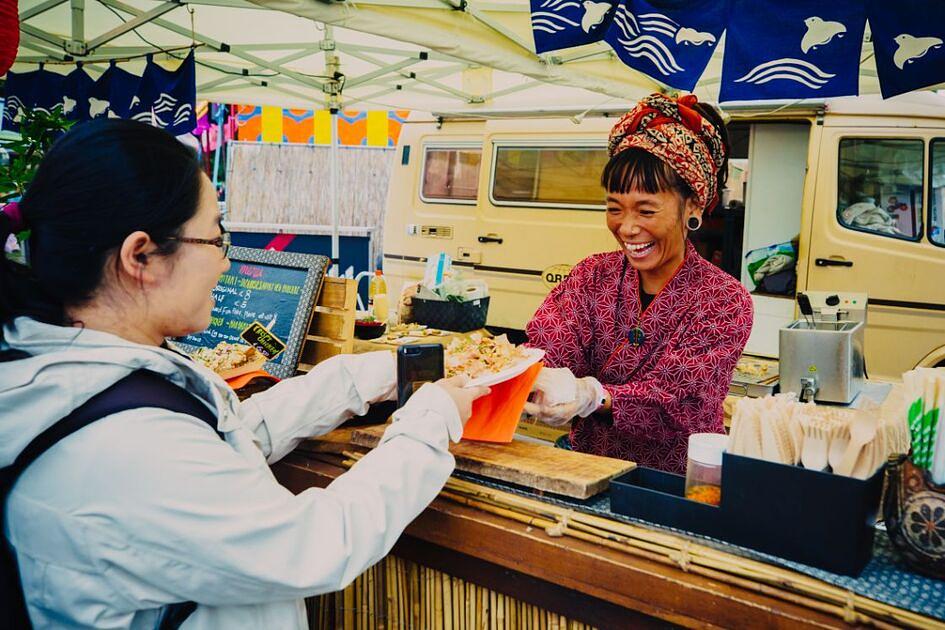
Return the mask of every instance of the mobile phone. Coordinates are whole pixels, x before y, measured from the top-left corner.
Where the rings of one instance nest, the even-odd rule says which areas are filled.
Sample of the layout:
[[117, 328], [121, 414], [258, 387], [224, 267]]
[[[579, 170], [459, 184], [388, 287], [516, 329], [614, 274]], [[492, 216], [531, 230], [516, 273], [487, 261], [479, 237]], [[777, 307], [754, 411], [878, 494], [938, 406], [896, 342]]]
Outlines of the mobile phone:
[[397, 355], [397, 373], [398, 407], [403, 406], [412, 394], [424, 384], [441, 379], [444, 375], [444, 361], [443, 346], [439, 344], [412, 344], [399, 347]]

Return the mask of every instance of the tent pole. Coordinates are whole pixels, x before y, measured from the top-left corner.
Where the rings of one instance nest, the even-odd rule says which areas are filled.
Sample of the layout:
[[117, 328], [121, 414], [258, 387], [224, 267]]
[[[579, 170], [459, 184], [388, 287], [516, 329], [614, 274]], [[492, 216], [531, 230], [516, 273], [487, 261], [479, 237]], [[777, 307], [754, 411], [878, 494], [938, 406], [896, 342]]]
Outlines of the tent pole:
[[[215, 149], [213, 172], [213, 180], [214, 190], [216, 191], [219, 184], [219, 170], [222, 147], [224, 139], [223, 119], [224, 117], [224, 105], [217, 105], [216, 124], [217, 122], [217, 145]], [[211, 103], [210, 108], [214, 107]]]
[[331, 107], [331, 140], [330, 175], [331, 221], [332, 225], [331, 242], [332, 276], [340, 276], [339, 218], [338, 197], [338, 131], [338, 107]]
[[340, 70], [340, 61], [336, 51], [336, 44], [333, 38], [333, 27], [325, 24], [324, 37], [319, 46], [325, 51], [325, 75], [330, 78], [325, 82], [328, 89], [328, 103], [330, 114], [331, 128], [330, 161], [330, 188], [331, 222], [332, 227], [331, 242], [332, 275], [341, 277], [339, 231], [339, 201], [338, 178], [338, 149], [339, 145], [338, 128], [338, 117], [340, 109], [340, 86], [337, 77]]

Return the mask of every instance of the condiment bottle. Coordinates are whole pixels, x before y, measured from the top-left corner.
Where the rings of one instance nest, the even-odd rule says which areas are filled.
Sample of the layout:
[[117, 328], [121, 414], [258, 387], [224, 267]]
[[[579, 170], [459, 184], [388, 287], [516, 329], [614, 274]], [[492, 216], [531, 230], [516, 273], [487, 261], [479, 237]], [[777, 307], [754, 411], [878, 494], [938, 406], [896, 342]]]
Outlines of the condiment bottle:
[[389, 305], [386, 282], [380, 269], [378, 269], [370, 281], [368, 291], [368, 309], [377, 321], [386, 322], [389, 314]]
[[688, 455], [685, 490], [685, 498], [717, 506], [721, 503], [721, 485], [722, 459], [728, 443], [728, 436], [724, 434], [708, 433], [697, 433], [689, 435], [688, 444]]

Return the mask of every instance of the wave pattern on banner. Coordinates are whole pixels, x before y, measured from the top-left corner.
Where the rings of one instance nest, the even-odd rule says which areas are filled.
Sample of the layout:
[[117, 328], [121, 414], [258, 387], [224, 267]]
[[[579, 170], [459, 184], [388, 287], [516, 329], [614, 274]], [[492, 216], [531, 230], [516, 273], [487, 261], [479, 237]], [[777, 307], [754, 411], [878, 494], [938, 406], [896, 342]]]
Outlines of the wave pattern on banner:
[[813, 64], [800, 59], [782, 58], [759, 64], [748, 73], [735, 81], [761, 84], [780, 79], [795, 81], [813, 89], [819, 89], [828, 83], [828, 81], [837, 75], [825, 72]]
[[679, 29], [678, 24], [666, 17], [658, 14], [649, 14], [641, 16], [639, 20], [627, 9], [626, 5], [621, 5], [617, 11], [614, 22], [623, 34], [622, 38], [616, 39], [629, 57], [642, 57], [650, 60], [659, 72], [665, 76], [685, 70], [677, 62], [674, 55], [661, 40], [652, 35], [643, 34], [643, 31], [657, 32], [674, 38]]
[[531, 24], [535, 42], [536, 52], [540, 53], [553, 49], [559, 49], [586, 44], [598, 41], [602, 38], [606, 25], [612, 17], [614, 6], [611, 2], [590, 0], [531, 0]]

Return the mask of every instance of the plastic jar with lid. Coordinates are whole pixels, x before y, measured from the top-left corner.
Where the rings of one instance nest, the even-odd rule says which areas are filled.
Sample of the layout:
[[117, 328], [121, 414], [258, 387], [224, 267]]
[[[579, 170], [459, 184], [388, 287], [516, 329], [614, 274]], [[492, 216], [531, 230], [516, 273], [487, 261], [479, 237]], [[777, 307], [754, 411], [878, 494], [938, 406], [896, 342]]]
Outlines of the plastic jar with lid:
[[698, 433], [689, 435], [688, 446], [688, 455], [685, 490], [685, 498], [717, 506], [721, 503], [721, 486], [722, 458], [728, 444], [728, 436], [724, 434], [708, 433]]

